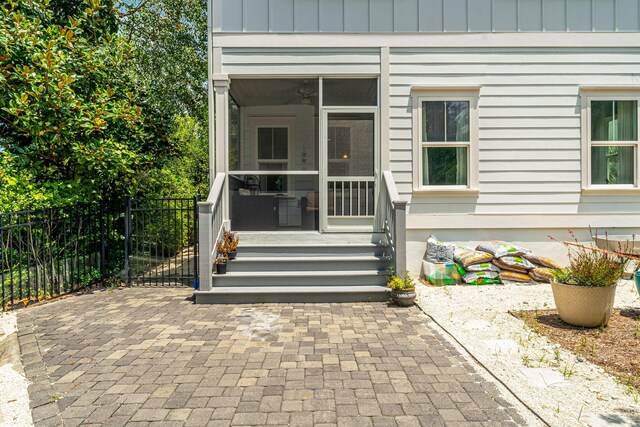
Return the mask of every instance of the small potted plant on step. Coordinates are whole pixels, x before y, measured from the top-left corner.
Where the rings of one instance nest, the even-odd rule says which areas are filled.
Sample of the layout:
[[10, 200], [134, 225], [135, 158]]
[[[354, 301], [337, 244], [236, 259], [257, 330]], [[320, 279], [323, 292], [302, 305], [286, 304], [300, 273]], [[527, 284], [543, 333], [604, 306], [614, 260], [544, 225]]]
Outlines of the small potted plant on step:
[[392, 273], [389, 277], [389, 280], [387, 285], [391, 290], [391, 297], [395, 304], [400, 307], [408, 307], [413, 305], [416, 297], [415, 288], [415, 283], [408, 272], [406, 272], [403, 278], [399, 277]]
[[215, 261], [216, 269], [216, 273], [219, 274], [226, 274], [227, 270], [227, 263], [228, 259], [225, 255], [219, 254]]
[[570, 262], [568, 267], [554, 271], [554, 279], [551, 283], [554, 298], [559, 316], [564, 322], [575, 326], [590, 327], [606, 326], [612, 313], [617, 285], [623, 276], [628, 260], [615, 253], [574, 243], [563, 242], [570, 248], [569, 253]]
[[227, 251], [228, 259], [232, 260], [236, 258], [239, 239], [236, 233], [231, 231], [224, 231], [223, 239], [226, 251]]

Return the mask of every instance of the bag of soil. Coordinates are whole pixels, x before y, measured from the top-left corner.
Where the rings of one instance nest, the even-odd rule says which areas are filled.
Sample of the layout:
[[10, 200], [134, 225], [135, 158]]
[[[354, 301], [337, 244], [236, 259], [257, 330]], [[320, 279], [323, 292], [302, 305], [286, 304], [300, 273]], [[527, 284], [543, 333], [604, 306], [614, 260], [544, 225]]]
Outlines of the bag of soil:
[[499, 275], [499, 278], [503, 281], [522, 282], [526, 283], [527, 282], [531, 282], [534, 280], [528, 274], [518, 273], [516, 272], [503, 270]]
[[548, 258], [534, 255], [530, 254], [523, 256], [529, 261], [534, 264], [539, 266], [544, 267], [555, 269], [559, 269], [563, 268], [559, 264]]
[[478, 284], [485, 283], [489, 279], [494, 279], [498, 278], [498, 273], [493, 271], [482, 271], [478, 272], [469, 272], [463, 276], [463, 281], [468, 284]]
[[471, 265], [475, 264], [484, 263], [490, 262], [494, 257], [489, 253], [481, 251], [478, 251], [468, 247], [456, 246], [454, 252], [454, 259], [457, 263], [461, 265], [466, 269]]
[[536, 282], [545, 283], [550, 283], [550, 281], [554, 279], [553, 269], [546, 267], [536, 267], [528, 273]]
[[507, 270], [516, 272], [525, 273], [536, 267], [524, 258], [517, 256], [503, 256], [505, 257], [493, 259], [493, 263], [502, 270]]
[[455, 245], [450, 243], [438, 241], [435, 236], [431, 235], [427, 241], [427, 248], [425, 260], [432, 263], [443, 263], [453, 262], [454, 253]]
[[506, 256], [520, 256], [531, 253], [531, 251], [522, 247], [509, 243], [502, 241], [488, 241], [490, 242], [485, 242], [478, 245], [477, 250], [487, 252], [491, 254], [496, 258], [500, 258]]
[[490, 271], [498, 273], [500, 273], [501, 270], [497, 266], [490, 262], [485, 262], [487, 263], [481, 263], [469, 265], [466, 269], [467, 272], [471, 272]]

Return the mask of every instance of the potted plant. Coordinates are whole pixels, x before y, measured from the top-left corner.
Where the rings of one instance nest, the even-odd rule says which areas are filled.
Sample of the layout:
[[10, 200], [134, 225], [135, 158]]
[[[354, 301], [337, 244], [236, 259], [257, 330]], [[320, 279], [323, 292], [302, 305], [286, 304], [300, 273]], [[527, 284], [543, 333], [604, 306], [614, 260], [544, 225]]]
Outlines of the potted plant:
[[236, 233], [231, 231], [224, 231], [224, 235], [223, 238], [225, 247], [227, 251], [228, 259], [232, 260], [236, 258], [239, 239]]
[[399, 277], [392, 273], [389, 277], [389, 280], [387, 285], [391, 290], [391, 297], [395, 304], [400, 307], [408, 307], [413, 305], [416, 297], [415, 286], [415, 282], [408, 272], [406, 272], [404, 277]]
[[218, 241], [216, 245], [218, 254], [224, 254], [228, 260], [234, 260], [237, 254], [238, 240], [235, 232], [225, 231], [223, 233], [222, 239]]
[[215, 262], [216, 268], [216, 273], [219, 274], [226, 274], [227, 270], [227, 264], [228, 258], [224, 255], [220, 255], [216, 258]]
[[[612, 313], [617, 285], [622, 278], [627, 260], [619, 254], [582, 245], [564, 242], [569, 248], [569, 266], [565, 268], [554, 270], [554, 279], [551, 283], [554, 298], [559, 316], [566, 323], [577, 326], [588, 327], [606, 326]], [[571, 246], [578, 248], [573, 250]]]

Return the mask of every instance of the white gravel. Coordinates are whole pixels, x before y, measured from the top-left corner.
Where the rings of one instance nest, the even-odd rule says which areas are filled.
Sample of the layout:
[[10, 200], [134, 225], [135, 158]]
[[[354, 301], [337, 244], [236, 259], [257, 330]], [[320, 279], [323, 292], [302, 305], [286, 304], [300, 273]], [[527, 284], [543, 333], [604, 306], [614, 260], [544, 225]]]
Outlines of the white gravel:
[[[525, 326], [523, 322], [511, 315], [509, 311], [555, 308], [550, 285], [540, 284], [536, 285], [492, 286], [459, 286], [437, 287], [419, 285], [417, 291], [417, 301], [421, 308], [458, 341], [478, 361], [485, 366], [516, 395], [552, 426], [601, 426], [614, 424], [618, 426], [640, 426], [640, 397], [638, 393], [619, 383], [602, 369], [551, 343]], [[631, 280], [619, 283], [616, 298], [616, 307], [640, 307], [640, 299]]]
[[17, 337], [17, 330], [15, 313], [0, 313], [0, 426], [14, 427], [33, 426], [33, 422], [29, 405], [28, 382], [25, 377], [21, 362]]

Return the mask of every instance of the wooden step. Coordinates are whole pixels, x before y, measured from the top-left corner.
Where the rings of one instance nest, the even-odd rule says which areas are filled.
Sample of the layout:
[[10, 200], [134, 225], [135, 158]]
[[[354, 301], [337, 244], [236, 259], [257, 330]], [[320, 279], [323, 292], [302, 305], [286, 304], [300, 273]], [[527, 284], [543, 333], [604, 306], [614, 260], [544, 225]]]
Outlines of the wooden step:
[[350, 287], [357, 286], [382, 285], [386, 284], [389, 271], [385, 270], [314, 270], [310, 271], [270, 271], [248, 272], [229, 272], [223, 275], [213, 274], [213, 287], [288, 287], [297, 288], [305, 286], [345, 286]]
[[325, 271], [338, 270], [342, 271], [359, 270], [371, 270], [388, 269], [391, 263], [391, 259], [384, 256], [364, 255], [349, 256], [320, 255], [312, 257], [306, 256], [266, 256], [262, 257], [256, 256], [252, 257], [244, 256], [240, 256], [234, 260], [228, 262], [227, 267], [227, 272], [253, 272], [255, 273], [269, 271]]
[[265, 287], [261, 286], [253, 287], [215, 287], [210, 291], [195, 291], [196, 303], [223, 304], [258, 303], [306, 303], [329, 302], [360, 302], [389, 301], [388, 290], [385, 286], [373, 286], [346, 287], [342, 286], [281, 286]]

